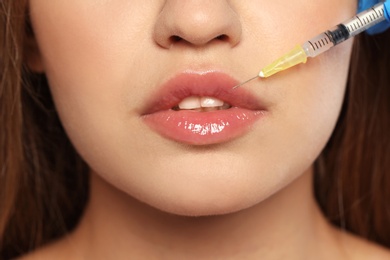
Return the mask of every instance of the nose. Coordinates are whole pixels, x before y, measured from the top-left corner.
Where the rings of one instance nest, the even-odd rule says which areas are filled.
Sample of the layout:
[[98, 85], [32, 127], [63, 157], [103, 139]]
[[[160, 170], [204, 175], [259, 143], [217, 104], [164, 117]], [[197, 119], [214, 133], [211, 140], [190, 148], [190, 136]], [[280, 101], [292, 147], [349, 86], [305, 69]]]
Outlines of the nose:
[[164, 48], [168, 49], [175, 44], [180, 43], [184, 43], [199, 47], [204, 46], [211, 42], [217, 41], [227, 43], [233, 46], [237, 45], [240, 41], [242, 30], [241, 23], [239, 17], [227, 0], [166, 0], [156, 21], [154, 32], [154, 39], [157, 44]]

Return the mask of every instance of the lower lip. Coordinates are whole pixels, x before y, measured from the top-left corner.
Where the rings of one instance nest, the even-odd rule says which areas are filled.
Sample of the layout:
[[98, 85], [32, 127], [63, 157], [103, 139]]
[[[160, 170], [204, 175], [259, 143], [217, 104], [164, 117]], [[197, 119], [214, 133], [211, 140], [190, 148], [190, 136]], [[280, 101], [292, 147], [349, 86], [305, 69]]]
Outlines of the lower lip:
[[155, 131], [164, 137], [179, 142], [194, 145], [208, 145], [226, 142], [239, 137], [243, 135], [252, 129], [255, 122], [264, 117], [266, 112], [261, 110], [257, 111], [239, 108], [232, 108], [225, 110], [221, 110], [206, 112], [199, 112], [184, 110], [177, 111], [173, 110], [169, 110], [161, 111], [143, 116], [144, 121]]

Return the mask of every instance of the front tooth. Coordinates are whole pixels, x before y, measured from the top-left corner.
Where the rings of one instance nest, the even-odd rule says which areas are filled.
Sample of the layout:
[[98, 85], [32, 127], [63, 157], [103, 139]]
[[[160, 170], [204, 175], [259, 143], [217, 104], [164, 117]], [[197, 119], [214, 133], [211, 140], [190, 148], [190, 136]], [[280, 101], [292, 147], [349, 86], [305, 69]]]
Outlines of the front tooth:
[[201, 108], [201, 101], [199, 97], [192, 96], [184, 99], [178, 104], [178, 107], [181, 109], [196, 109]]
[[204, 97], [200, 98], [200, 103], [201, 107], [207, 108], [214, 107], [219, 107], [224, 105], [224, 102], [221, 100], [215, 98], [209, 97]]

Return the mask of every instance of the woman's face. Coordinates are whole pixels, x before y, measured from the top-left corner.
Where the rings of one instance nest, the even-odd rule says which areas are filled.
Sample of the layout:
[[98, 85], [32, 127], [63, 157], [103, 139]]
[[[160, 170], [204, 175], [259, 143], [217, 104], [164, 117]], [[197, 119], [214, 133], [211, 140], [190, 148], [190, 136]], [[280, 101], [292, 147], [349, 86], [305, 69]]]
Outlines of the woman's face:
[[[329, 139], [338, 117], [344, 94], [352, 40], [340, 45], [305, 64], [265, 79], [259, 79], [235, 91], [230, 90], [237, 82], [254, 76], [264, 66], [301, 43], [351, 17], [356, 12], [355, 0], [306, 1], [222, 0], [163, 0], [148, 1], [140, 0], [72, 0], [62, 1], [30, 0], [29, 5], [33, 27], [40, 52], [40, 59], [33, 61], [33, 67], [45, 71], [58, 112], [66, 131], [77, 150], [89, 165], [92, 172], [126, 193], [157, 208], [173, 213], [188, 215], [203, 215], [233, 212], [256, 204], [285, 187], [308, 170]], [[219, 108], [205, 108], [207, 103]]]

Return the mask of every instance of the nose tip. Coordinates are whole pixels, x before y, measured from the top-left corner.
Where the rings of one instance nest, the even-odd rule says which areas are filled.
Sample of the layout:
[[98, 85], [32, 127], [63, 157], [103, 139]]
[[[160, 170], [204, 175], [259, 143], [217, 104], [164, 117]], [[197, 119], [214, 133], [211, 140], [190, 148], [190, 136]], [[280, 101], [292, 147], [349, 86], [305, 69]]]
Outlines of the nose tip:
[[212, 1], [176, 0], [171, 1], [167, 0], [155, 24], [154, 33], [154, 38], [157, 44], [165, 48], [170, 48], [173, 44], [184, 43], [195, 46], [203, 46], [211, 42], [223, 42], [234, 46], [240, 41], [242, 28], [238, 15], [231, 7], [227, 1], [215, 0]]

